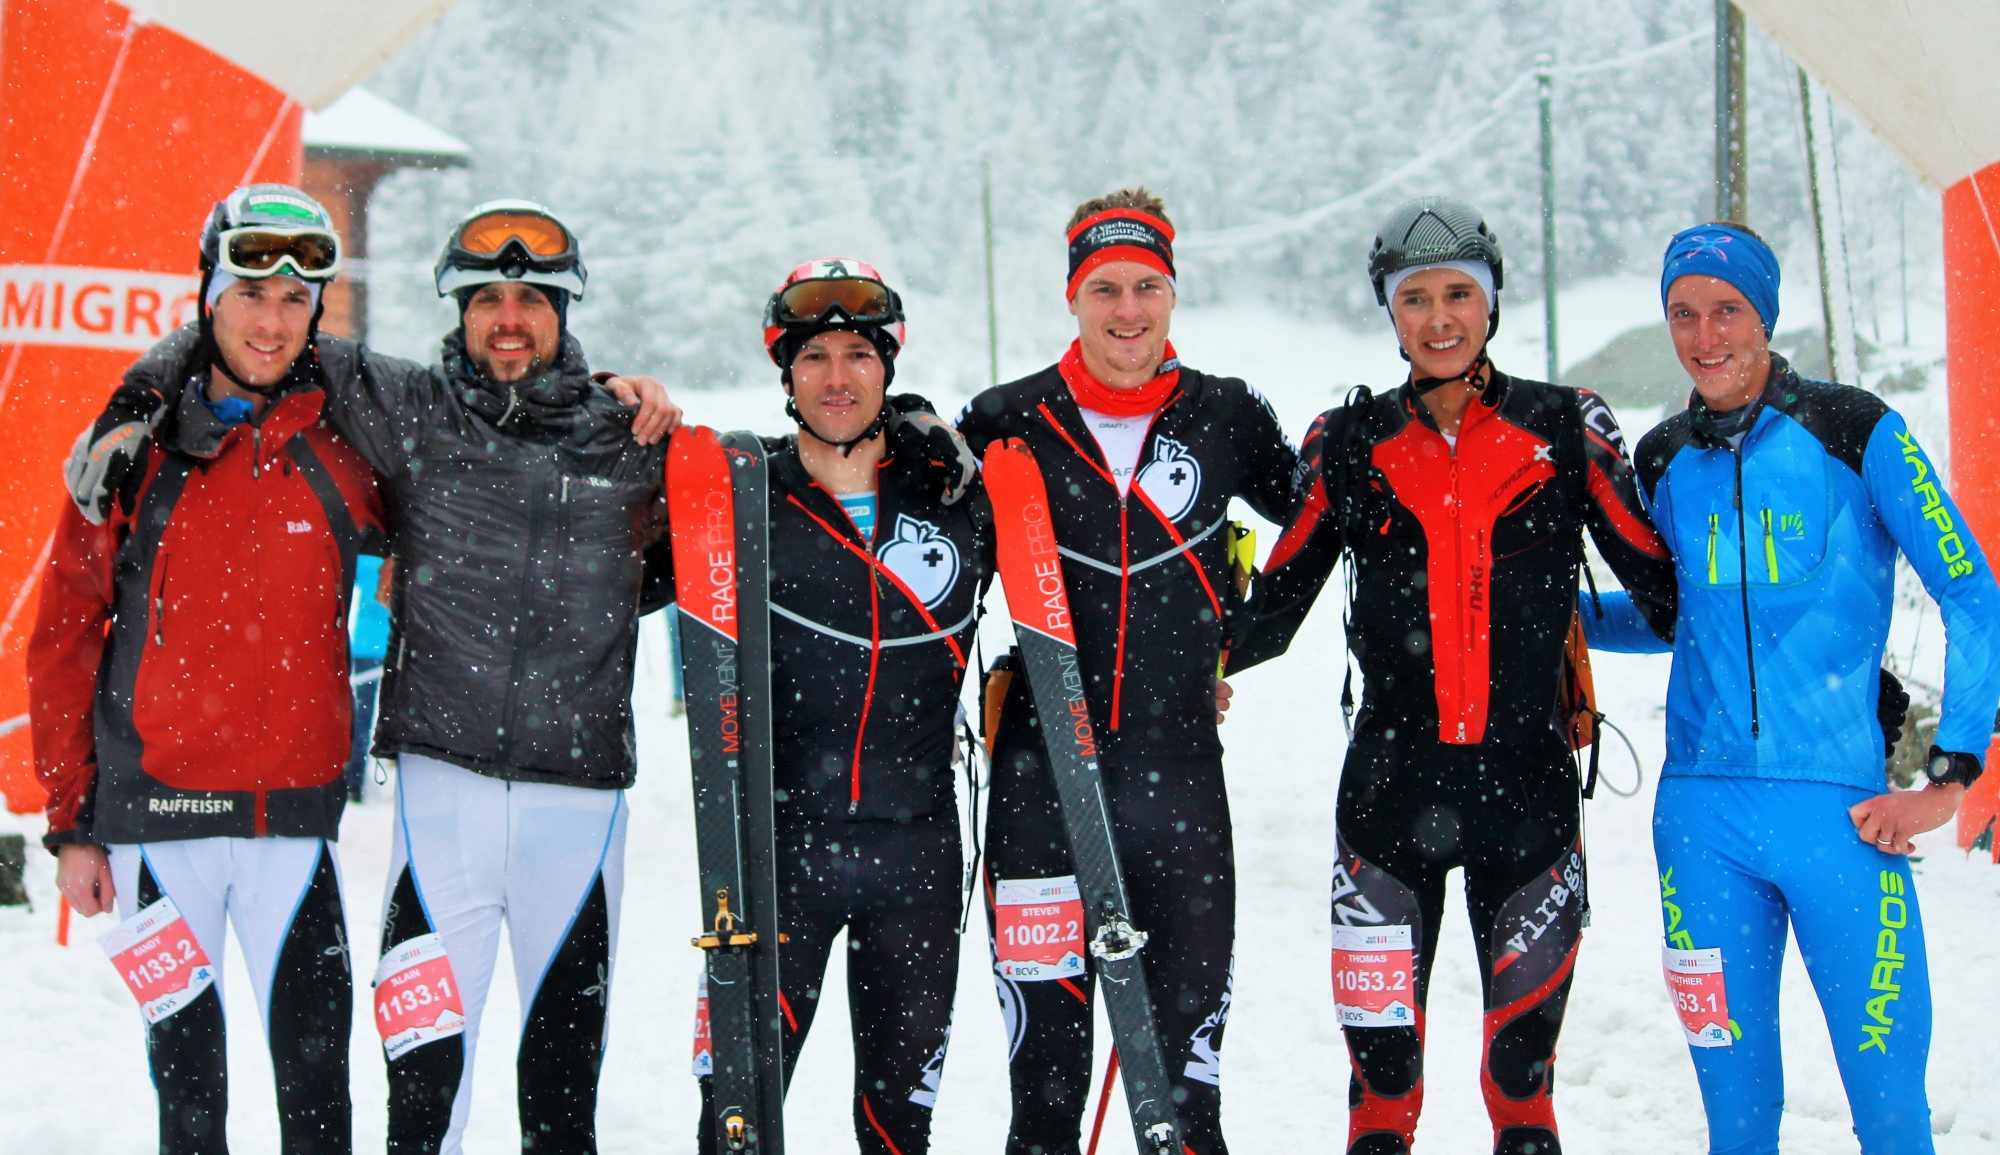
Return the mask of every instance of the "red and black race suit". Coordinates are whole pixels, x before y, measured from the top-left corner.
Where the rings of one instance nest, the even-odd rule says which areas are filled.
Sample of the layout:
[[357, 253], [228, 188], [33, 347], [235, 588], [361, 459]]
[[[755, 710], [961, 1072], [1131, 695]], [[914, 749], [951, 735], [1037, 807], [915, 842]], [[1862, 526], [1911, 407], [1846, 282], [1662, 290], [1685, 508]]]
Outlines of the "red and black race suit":
[[1106, 754], [1133, 758], [1220, 757], [1212, 688], [1234, 603], [1225, 532], [1229, 499], [1240, 496], [1260, 515], [1282, 523], [1298, 456], [1267, 400], [1239, 379], [1214, 377], [1185, 368], [1146, 436], [1129, 496], [1122, 496], [1057, 366], [981, 393], [961, 412], [956, 425], [976, 455], [1000, 438], [1024, 438], [1046, 478], [1091, 714]]
[[[1185, 1145], [1196, 1155], [1227, 1155], [1220, 1128], [1220, 1050], [1231, 997], [1235, 902], [1233, 841], [1213, 699], [1217, 666], [1239, 607], [1227, 570], [1225, 521], [1230, 497], [1241, 497], [1263, 517], [1281, 521], [1298, 457], [1267, 401], [1242, 381], [1183, 369], [1147, 434], [1128, 497], [1122, 498], [1058, 368], [1053, 368], [976, 396], [957, 422], [975, 454], [1002, 438], [1025, 438], [1046, 480], [1090, 713], [1100, 739], [1102, 781], [1136, 924], [1148, 932], [1146, 974]], [[1016, 982], [995, 974], [1009, 1035], [1012, 1108], [1007, 1155], [1075, 1151], [1090, 1090], [1093, 969], [1079, 980]], [[1025, 677], [1014, 678], [999, 726], [988, 827], [988, 881], [1064, 876], [1075, 870]]]
[[1656, 630], [1670, 637], [1676, 606], [1673, 565], [1641, 503], [1621, 435], [1609, 410], [1596, 395], [1494, 373], [1486, 389], [1467, 406], [1454, 447], [1408, 386], [1322, 414], [1307, 435], [1293, 516], [1252, 596], [1253, 632], [1233, 656], [1246, 664], [1282, 652], [1344, 550], [1352, 557], [1353, 597], [1349, 641], [1366, 679], [1363, 707], [1346, 754], [1336, 814], [1340, 853], [1333, 884], [1333, 918], [1348, 925], [1409, 924], [1416, 949], [1416, 1026], [1346, 1028], [1351, 1060], [1350, 1153], [1373, 1155], [1407, 1151], [1422, 1103], [1423, 1014], [1448, 870], [1463, 866], [1486, 1003], [1482, 1082], [1498, 1151], [1560, 1155], [1551, 1098], [1552, 1064], [1582, 920], [1584, 877], [1576, 767], [1557, 717], [1561, 664], [1577, 597], [1584, 528]]
[[341, 775], [352, 743], [347, 611], [358, 551], [381, 552], [384, 522], [374, 474], [353, 449], [321, 421], [322, 392], [298, 390], [277, 400], [259, 422], [225, 429], [200, 401], [199, 384], [183, 372], [180, 402], [148, 450], [131, 514], [114, 509], [105, 526], [92, 526], [66, 501], [53, 541], [28, 660], [37, 772], [49, 794], [47, 843], [133, 843], [214, 837], [278, 836], [336, 838], [345, 795]]
[[1594, 394], [1494, 373], [1489, 385], [1466, 409], [1454, 449], [1408, 386], [1320, 415], [1305, 437], [1293, 512], [1255, 587], [1250, 637], [1231, 652], [1232, 671], [1283, 653], [1345, 548], [1352, 556], [1354, 590], [1349, 642], [1365, 676], [1363, 719], [1458, 746], [1488, 741], [1537, 743], [1554, 718], [1563, 651], [1576, 598], [1583, 528], [1656, 631], [1670, 639], [1677, 605], [1673, 564], [1642, 503], [1621, 433], [1609, 408]]
[[[795, 436], [763, 439], [768, 455], [773, 728], [778, 824], [905, 820], [953, 808], [952, 755], [959, 689], [972, 656], [980, 599], [992, 576], [990, 523], [979, 488], [947, 507], [914, 434], [898, 429], [876, 474], [877, 512], [873, 543], [865, 542], [837, 498], [813, 479], [798, 458]], [[673, 588], [671, 538], [667, 536], [646, 552], [646, 588]]]

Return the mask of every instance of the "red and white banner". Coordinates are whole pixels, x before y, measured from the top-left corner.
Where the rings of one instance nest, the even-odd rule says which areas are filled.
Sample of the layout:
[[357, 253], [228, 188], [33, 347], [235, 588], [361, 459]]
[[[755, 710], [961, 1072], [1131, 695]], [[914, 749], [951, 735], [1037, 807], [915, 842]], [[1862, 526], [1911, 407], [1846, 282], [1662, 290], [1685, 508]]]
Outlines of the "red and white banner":
[[0, 265], [0, 343], [142, 351], [194, 316], [198, 277], [191, 275], [155, 273], [120, 269], [64, 266]]

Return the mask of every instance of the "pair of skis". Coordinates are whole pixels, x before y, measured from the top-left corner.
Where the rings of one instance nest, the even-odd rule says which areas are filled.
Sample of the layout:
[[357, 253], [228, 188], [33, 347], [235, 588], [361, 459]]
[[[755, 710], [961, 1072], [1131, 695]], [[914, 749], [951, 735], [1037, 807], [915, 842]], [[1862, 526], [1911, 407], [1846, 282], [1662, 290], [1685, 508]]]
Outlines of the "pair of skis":
[[677, 431], [670, 445], [667, 477], [701, 888], [702, 932], [694, 941], [705, 953], [716, 1153], [783, 1155], [783, 1042], [779, 979], [768, 612], [768, 486], [763, 445], [753, 434], [691, 427]]
[[[669, 495], [705, 929], [695, 943], [706, 950], [715, 1119], [719, 1151], [782, 1155], [782, 1012], [779, 1004], [768, 605], [768, 487], [762, 445], [753, 435], [696, 427], [676, 433], [669, 454]], [[1086, 934], [1117, 1044], [1135, 1137], [1143, 1155], [1181, 1155], [1182, 1145], [1141, 954], [1148, 935], [1134, 926], [1099, 771], [1096, 737], [1084, 693], [1071, 614], [1044, 479], [1026, 443], [1011, 439], [989, 447], [982, 470], [994, 514], [998, 566], [1050, 760], [1086, 916]]]

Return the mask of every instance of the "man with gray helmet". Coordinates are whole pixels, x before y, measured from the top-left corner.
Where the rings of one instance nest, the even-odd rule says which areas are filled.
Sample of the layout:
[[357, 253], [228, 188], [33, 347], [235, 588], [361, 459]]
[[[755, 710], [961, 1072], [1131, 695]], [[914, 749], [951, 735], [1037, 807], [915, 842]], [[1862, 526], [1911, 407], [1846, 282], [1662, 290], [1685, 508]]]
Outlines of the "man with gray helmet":
[[[523, 1015], [518, 1063], [521, 1128], [538, 1150], [594, 1152], [596, 1088], [604, 1044], [621, 894], [626, 789], [637, 770], [630, 701], [638, 615], [659, 606], [642, 593], [643, 557], [663, 525], [663, 438], [680, 417], [655, 381], [609, 382], [646, 403], [636, 414], [592, 375], [565, 319], [587, 278], [574, 235], [547, 209], [527, 201], [481, 204], [455, 228], [435, 271], [439, 295], [456, 297], [462, 324], [445, 338], [441, 364], [428, 366], [385, 356], [338, 338], [320, 339], [329, 420], [381, 476], [392, 532], [394, 629], [384, 673], [375, 753], [398, 758], [397, 821], [374, 1003], [390, 1069], [389, 1152], [458, 1152], [469, 1113], [473, 1053], [503, 921], [508, 926]], [[73, 470], [85, 509], [113, 505], [121, 486], [114, 459], [138, 439], [119, 427], [152, 419], [169, 367], [196, 335], [180, 331], [135, 364], [81, 456], [111, 464]]]
[[1352, 1059], [1349, 1155], [1406, 1153], [1413, 1139], [1423, 1094], [1424, 1003], [1450, 868], [1463, 867], [1486, 1008], [1480, 1080], [1501, 1154], [1558, 1155], [1552, 1064], [1586, 906], [1578, 776], [1568, 715], [1556, 705], [1575, 608], [1585, 529], [1653, 628], [1671, 637], [1675, 603], [1674, 568], [1640, 501], [1617, 422], [1595, 394], [1511, 377], [1492, 365], [1485, 346], [1497, 327], [1504, 270], [1499, 243], [1475, 209], [1447, 197], [1425, 197], [1398, 207], [1380, 226], [1368, 269], [1411, 369], [1407, 382], [1376, 397], [1363, 390], [1315, 421], [1304, 442], [1294, 514], [1252, 596], [1256, 630], [1232, 658], [1232, 671], [1282, 651], [1343, 554], [1352, 568], [1349, 642], [1366, 680], [1339, 787], [1332, 907], [1336, 1001]]

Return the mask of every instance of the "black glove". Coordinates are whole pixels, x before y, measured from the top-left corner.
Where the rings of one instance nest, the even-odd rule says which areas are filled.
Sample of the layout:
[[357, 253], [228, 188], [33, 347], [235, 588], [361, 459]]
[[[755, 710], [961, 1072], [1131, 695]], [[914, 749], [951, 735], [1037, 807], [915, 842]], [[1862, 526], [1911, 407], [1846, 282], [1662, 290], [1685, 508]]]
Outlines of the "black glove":
[[915, 394], [903, 393], [890, 397], [889, 428], [910, 438], [939, 476], [942, 502], [949, 507], [960, 500], [977, 473], [978, 463], [965, 441], [954, 428], [938, 417], [928, 401]]
[[1882, 729], [1885, 746], [1885, 759], [1893, 755], [1895, 746], [1906, 720], [1911, 699], [1897, 676], [1889, 668], [1882, 668], [1880, 672], [1877, 707], [1877, 715]]
[[101, 526], [107, 519], [115, 499], [126, 514], [130, 514], [144, 471], [138, 467], [146, 455], [150, 439], [166, 408], [163, 399], [149, 390], [128, 387], [117, 390], [96, 422], [79, 436], [64, 467], [66, 488], [86, 520]]

